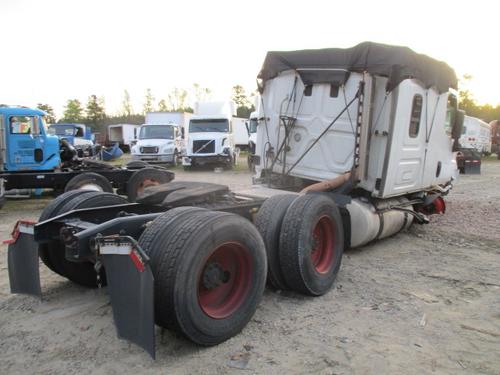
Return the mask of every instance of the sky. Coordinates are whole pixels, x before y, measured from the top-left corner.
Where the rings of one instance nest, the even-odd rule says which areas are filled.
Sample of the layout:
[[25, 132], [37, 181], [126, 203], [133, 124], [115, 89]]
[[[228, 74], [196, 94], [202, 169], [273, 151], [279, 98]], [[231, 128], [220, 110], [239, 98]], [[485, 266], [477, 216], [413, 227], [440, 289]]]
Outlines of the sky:
[[383, 1], [325, 1], [265, 0], [240, 1], [204, 0], [137, 1], [119, 0], [0, 0], [0, 34], [4, 57], [0, 61], [0, 103], [34, 106], [38, 103], [47, 103], [55, 108], [57, 116], [61, 116], [66, 100], [75, 98], [85, 103], [89, 95], [104, 96], [107, 113], [119, 113], [125, 88], [129, 91], [135, 111], [141, 112], [146, 89], [150, 88], [157, 99], [164, 98], [175, 87], [190, 89], [194, 82], [213, 90], [213, 100], [228, 100], [231, 94], [231, 87], [239, 83], [249, 91], [256, 89], [255, 81], [267, 51], [338, 47], [350, 47], [364, 41], [408, 46], [416, 51], [446, 62], [455, 69], [457, 75], [470, 74], [473, 78], [466, 86], [480, 103], [499, 104], [500, 28], [499, 16], [500, 4], [495, 1]]

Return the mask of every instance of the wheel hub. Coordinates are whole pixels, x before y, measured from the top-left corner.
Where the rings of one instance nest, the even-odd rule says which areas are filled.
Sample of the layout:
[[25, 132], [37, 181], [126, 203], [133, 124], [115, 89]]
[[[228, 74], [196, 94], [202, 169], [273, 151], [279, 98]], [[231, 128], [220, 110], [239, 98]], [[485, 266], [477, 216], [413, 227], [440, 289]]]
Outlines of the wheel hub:
[[203, 273], [203, 285], [206, 289], [210, 290], [216, 288], [224, 283], [227, 283], [230, 277], [229, 271], [224, 271], [222, 267], [217, 262], [212, 262], [207, 265]]

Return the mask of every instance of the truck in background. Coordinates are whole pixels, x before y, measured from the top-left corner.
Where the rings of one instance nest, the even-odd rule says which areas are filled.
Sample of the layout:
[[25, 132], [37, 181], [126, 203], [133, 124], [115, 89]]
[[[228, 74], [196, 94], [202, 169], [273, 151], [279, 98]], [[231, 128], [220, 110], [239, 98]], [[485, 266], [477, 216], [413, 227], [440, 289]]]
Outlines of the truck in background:
[[255, 154], [256, 149], [257, 137], [257, 128], [259, 121], [258, 116], [258, 112], [254, 110], [250, 115], [248, 120], [246, 124], [248, 135], [248, 156], [247, 158], [248, 166], [251, 171], [255, 171], [255, 167], [253, 163], [253, 158]]
[[459, 140], [461, 147], [467, 149], [472, 148], [481, 153], [482, 154], [490, 154], [491, 152], [492, 141], [491, 136], [491, 130], [490, 125], [478, 118], [473, 117], [465, 115], [463, 128], [462, 135]]
[[495, 120], [491, 122], [490, 121], [491, 137], [492, 147], [491, 152], [497, 154], [497, 159], [500, 160], [500, 122], [499, 120]]
[[108, 126], [107, 135], [107, 143], [112, 144], [118, 143], [121, 149], [125, 152], [129, 152], [134, 144], [137, 138], [138, 132], [140, 125], [132, 124], [114, 124]]
[[142, 160], [150, 162], [177, 164], [184, 148], [185, 129], [187, 128], [192, 114], [185, 112], [147, 112], [145, 119], [145, 124], [143, 124], [138, 132], [137, 142], [131, 149], [132, 156], [133, 160]]
[[[136, 197], [148, 186], [167, 182], [173, 179], [174, 174], [164, 169], [146, 165], [125, 167], [116, 167], [96, 160], [80, 158], [74, 146], [70, 144], [68, 140], [49, 133], [45, 121], [46, 113], [40, 110], [23, 107], [0, 105], [0, 173], [1, 194], [6, 190], [19, 189], [51, 189], [58, 193], [66, 191], [83, 189], [111, 193], [116, 192], [120, 194], [127, 195], [130, 201], [135, 201]], [[3, 201], [3, 195], [0, 195], [0, 205]]]
[[168, 163], [176, 166], [182, 151], [182, 133], [179, 126], [175, 123], [159, 124], [151, 124], [147, 123], [140, 126], [138, 134], [138, 139], [135, 145], [131, 147], [132, 160], [137, 161], [144, 161], [154, 163]]
[[84, 124], [74, 123], [59, 123], [55, 124], [51, 124], [48, 129], [49, 134], [56, 135], [58, 138], [67, 140], [77, 151], [79, 157], [85, 157], [97, 155], [98, 151], [95, 142], [95, 136], [92, 132], [92, 129]]
[[233, 130], [236, 123], [240, 123], [241, 119], [234, 117], [236, 108], [234, 102], [199, 102], [195, 104], [195, 113], [190, 119], [182, 162], [184, 169], [189, 169], [194, 166], [211, 164], [218, 165], [222, 165], [227, 168], [231, 168], [235, 165], [237, 158], [237, 152]]

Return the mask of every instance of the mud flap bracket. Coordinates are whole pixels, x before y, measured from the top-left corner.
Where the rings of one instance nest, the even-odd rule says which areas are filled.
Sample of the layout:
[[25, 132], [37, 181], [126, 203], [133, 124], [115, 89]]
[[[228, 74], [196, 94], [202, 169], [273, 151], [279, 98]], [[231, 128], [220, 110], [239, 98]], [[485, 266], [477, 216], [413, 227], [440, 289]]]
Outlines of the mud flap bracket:
[[154, 281], [151, 269], [149, 265], [149, 259], [132, 237], [119, 235], [96, 238], [96, 244], [106, 272], [108, 287], [113, 313], [114, 320], [117, 330], [118, 336], [136, 344], [149, 353], [154, 360], [155, 356], [155, 334], [154, 311]]

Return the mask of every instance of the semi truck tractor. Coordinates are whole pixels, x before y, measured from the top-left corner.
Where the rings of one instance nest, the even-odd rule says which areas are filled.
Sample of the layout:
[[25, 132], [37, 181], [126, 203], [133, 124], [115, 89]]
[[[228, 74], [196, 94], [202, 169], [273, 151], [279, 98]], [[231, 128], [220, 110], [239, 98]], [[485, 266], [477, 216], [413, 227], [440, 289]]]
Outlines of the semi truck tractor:
[[110, 192], [116, 191], [120, 194], [127, 195], [131, 201], [148, 185], [163, 183], [172, 180], [174, 174], [164, 169], [156, 168], [144, 164], [127, 167], [116, 167], [97, 161], [79, 157], [76, 149], [68, 140], [48, 133], [44, 118], [46, 114], [42, 110], [2, 105], [0, 109], [0, 172], [0, 180], [3, 186], [2, 191], [14, 189], [52, 189], [57, 193], [77, 189], [88, 189], [97, 191]]
[[97, 155], [98, 153], [95, 142], [95, 136], [92, 132], [92, 129], [84, 124], [68, 123], [58, 123], [50, 125], [48, 129], [49, 133], [57, 136], [61, 139], [67, 140], [76, 150], [79, 157], [87, 157]]
[[233, 102], [198, 102], [195, 106], [195, 111], [189, 122], [189, 126], [187, 134], [186, 145], [182, 160], [182, 164], [186, 170], [194, 166], [211, 164], [216, 165], [221, 165], [231, 169], [237, 160], [237, 153], [233, 131], [236, 122], [240, 122], [240, 119], [234, 117], [235, 113], [235, 106]]
[[[77, 283], [91, 287], [107, 285], [118, 335], [137, 344], [155, 356], [155, 324], [177, 332], [200, 345], [215, 345], [235, 335], [245, 327], [258, 307], [266, 283], [275, 289], [290, 290], [310, 296], [321, 296], [331, 289], [339, 272], [344, 250], [393, 235], [416, 223], [426, 224], [431, 214], [443, 214], [446, 208], [443, 197], [450, 192], [456, 173], [455, 152], [463, 125], [463, 113], [458, 110], [456, 93], [457, 79], [453, 70], [446, 64], [406, 48], [364, 42], [352, 48], [267, 53], [259, 76], [262, 105], [259, 110], [257, 130], [255, 186], [243, 191], [231, 191], [227, 186], [205, 182], [176, 181], [146, 189], [134, 205], [95, 191], [76, 197], [70, 192], [60, 196], [44, 209], [38, 223], [22, 221], [16, 225], [8, 251], [11, 292], [41, 295], [39, 256], [49, 268]], [[228, 134], [229, 117], [192, 118], [190, 129], [225, 133], [213, 138], [214, 150]], [[447, 112], [450, 118], [451, 133], [445, 131]], [[204, 140], [200, 147], [208, 147], [208, 138], [195, 138], [189, 141]]]

